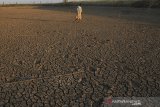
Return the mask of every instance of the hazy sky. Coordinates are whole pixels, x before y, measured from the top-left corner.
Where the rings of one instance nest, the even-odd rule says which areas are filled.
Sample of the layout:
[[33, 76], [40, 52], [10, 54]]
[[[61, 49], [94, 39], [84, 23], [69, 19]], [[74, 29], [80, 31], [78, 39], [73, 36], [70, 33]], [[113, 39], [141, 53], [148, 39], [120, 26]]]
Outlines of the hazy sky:
[[[4, 1], [5, 4], [8, 3], [6, 4], [11, 3], [17, 3], [15, 2], [20, 3], [41, 3], [39, 2], [44, 3], [54, 3], [61, 2], [64, 0], [0, 0], [0, 4], [2, 4]], [[70, 1], [95, 1], [95, 0], [67, 0]], [[96, 1], [100, 1], [101, 0], [97, 0]], [[109, 1], [110, 1], [111, 0], [109, 0]]]
[[0, 4], [4, 3], [2, 2], [7, 3], [17, 3], [15, 2], [20, 3], [35, 3], [33, 2], [38, 3], [40, 3], [40, 1], [43, 3], [49, 3], [47, 2], [51, 3], [56, 2], [54, 3], [58, 2], [62, 2], [64, 0], [0, 0]]

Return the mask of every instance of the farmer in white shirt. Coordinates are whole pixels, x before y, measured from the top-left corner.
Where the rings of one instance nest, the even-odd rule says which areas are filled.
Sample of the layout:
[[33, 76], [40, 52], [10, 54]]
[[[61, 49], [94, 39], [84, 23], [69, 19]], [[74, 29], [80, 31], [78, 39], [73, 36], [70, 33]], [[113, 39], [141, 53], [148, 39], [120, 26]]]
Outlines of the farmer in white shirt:
[[82, 20], [82, 7], [80, 6], [78, 6], [77, 9], [76, 21], [78, 21]]

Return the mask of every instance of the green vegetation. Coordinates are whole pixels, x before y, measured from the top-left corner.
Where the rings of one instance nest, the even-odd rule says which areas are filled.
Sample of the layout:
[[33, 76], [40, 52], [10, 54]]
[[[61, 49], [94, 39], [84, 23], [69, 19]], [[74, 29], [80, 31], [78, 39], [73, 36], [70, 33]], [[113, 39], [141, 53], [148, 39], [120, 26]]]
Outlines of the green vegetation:
[[92, 0], [92, 2], [87, 1], [89, 2], [83, 2], [84, 4], [91, 5], [92, 4], [93, 5], [97, 5], [112, 6], [119, 6], [117, 7], [121, 6], [119, 7], [125, 7], [123, 6], [128, 7], [144, 7], [149, 8], [147, 7], [152, 8], [160, 8], [160, 0], [93, 0], [95, 1]]

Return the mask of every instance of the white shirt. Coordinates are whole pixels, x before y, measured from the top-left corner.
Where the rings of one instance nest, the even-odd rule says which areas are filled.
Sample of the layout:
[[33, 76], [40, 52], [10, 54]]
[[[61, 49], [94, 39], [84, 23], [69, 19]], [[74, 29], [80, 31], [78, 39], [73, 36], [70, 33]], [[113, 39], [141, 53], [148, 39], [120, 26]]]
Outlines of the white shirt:
[[80, 6], [78, 6], [77, 9], [78, 12], [82, 12], [82, 7]]

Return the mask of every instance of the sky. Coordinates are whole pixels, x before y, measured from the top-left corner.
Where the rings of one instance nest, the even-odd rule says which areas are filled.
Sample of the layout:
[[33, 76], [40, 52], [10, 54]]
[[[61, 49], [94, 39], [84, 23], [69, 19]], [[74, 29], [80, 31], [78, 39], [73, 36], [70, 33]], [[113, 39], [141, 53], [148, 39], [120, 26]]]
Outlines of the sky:
[[[44, 3], [56, 3], [64, 1], [62, 0], [0, 0], [0, 4], [3, 4], [4, 1], [5, 4], [9, 4], [22, 3], [41, 3], [39, 2]], [[90, 1], [88, 0], [76, 0], [79, 1]], [[67, 0], [70, 1], [77, 1], [75, 0]]]
[[[16, 2], [19, 3], [41, 3], [39, 2], [44, 3], [56, 3], [64, 1], [62, 0], [0, 0], [0, 4], [3, 4], [3, 2], [6, 4], [15, 4]], [[67, 0], [70, 1], [93, 1], [91, 0]], [[101, 0], [97, 0], [95, 1], [99, 1]], [[112, 0], [107, 0], [110, 1]], [[116, 1], [118, 0], [113, 0]], [[96, 0], [92, 0], [94, 1]]]
[[15, 2], [20, 3], [41, 3], [39, 2], [44, 3], [53, 3], [62, 2], [64, 0], [0, 0], [0, 4], [2, 4], [4, 2], [6, 4], [10, 3], [8, 4], [13, 3], [17, 3]]

